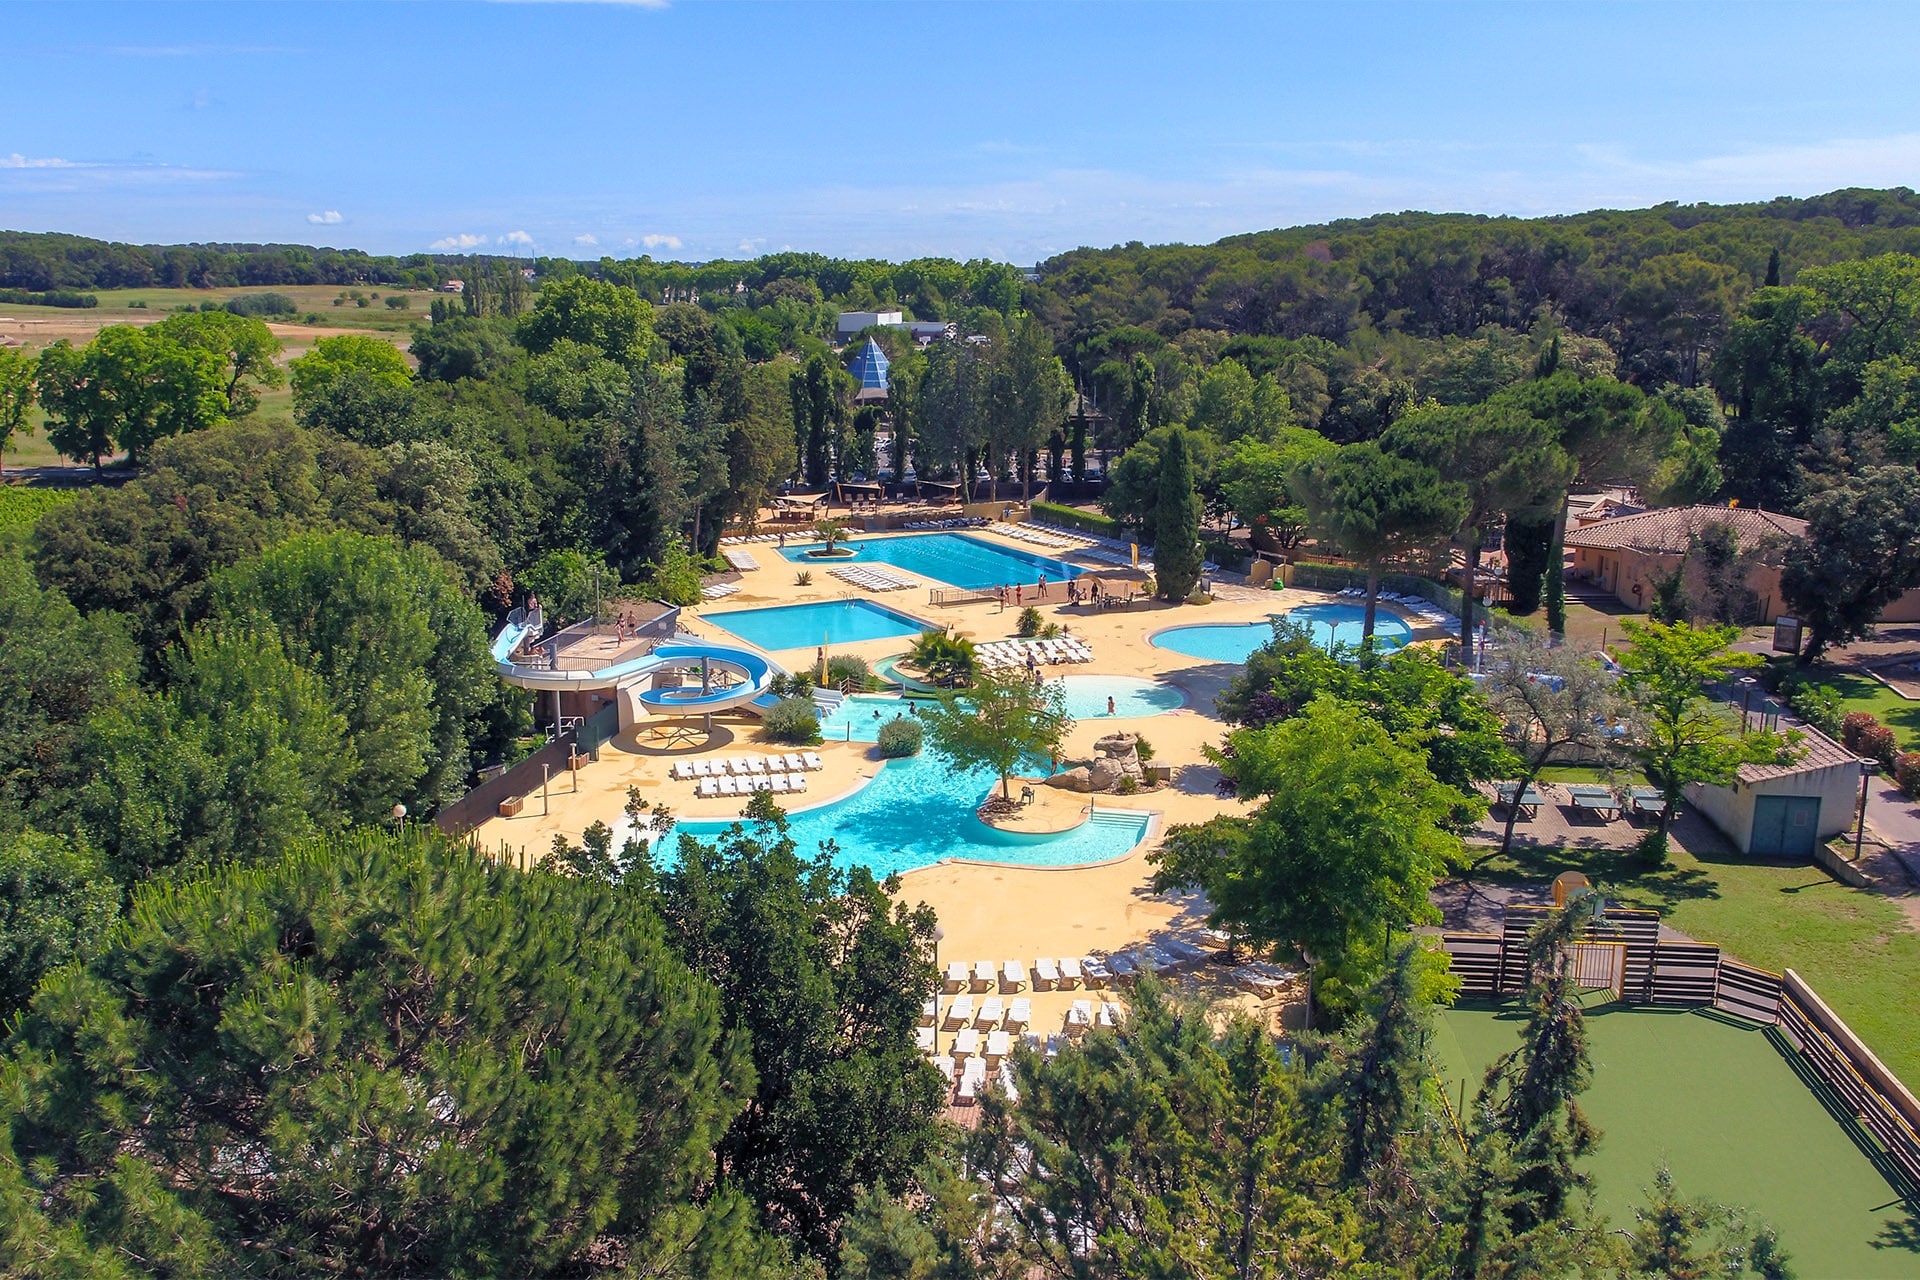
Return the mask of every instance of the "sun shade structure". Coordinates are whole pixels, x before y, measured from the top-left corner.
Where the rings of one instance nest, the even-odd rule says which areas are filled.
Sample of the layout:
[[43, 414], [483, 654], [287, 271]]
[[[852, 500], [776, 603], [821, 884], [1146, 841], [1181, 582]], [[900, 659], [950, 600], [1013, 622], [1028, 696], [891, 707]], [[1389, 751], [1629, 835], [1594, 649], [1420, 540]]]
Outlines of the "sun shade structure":
[[889, 393], [888, 374], [890, 362], [875, 340], [870, 337], [849, 366], [849, 371], [856, 381], [857, 389], [854, 398], [855, 403], [870, 403], [884, 401]]

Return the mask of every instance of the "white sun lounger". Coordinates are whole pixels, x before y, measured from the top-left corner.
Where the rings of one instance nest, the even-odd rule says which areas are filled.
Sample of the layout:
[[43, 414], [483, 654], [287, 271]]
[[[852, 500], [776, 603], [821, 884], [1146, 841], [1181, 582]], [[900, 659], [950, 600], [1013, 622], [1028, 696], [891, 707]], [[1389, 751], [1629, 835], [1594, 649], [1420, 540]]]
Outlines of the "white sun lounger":
[[767, 771], [766, 763], [764, 758], [758, 755], [745, 758], [746, 769], [749, 773], [757, 775], [765, 775]]
[[924, 1054], [931, 1055], [935, 1047], [935, 1029], [930, 1025], [917, 1027], [915, 1033], [917, 1049]]
[[1059, 987], [1060, 973], [1053, 959], [1042, 957], [1035, 960], [1033, 972], [1034, 978], [1033, 986], [1035, 991]]
[[1049, 1059], [1057, 1057], [1061, 1047], [1061, 1037], [1057, 1032], [1046, 1037], [1044, 1053], [1045, 1057]]
[[971, 1057], [963, 1070], [957, 1101], [971, 1104], [977, 1097], [979, 1091], [985, 1087], [987, 1079], [987, 1065], [984, 1059], [979, 1057]]
[[968, 994], [960, 994], [949, 1004], [944, 1022], [948, 1026], [963, 1026], [972, 1024], [974, 1011], [972, 996]]
[[712, 776], [713, 771], [710, 761], [703, 758], [691, 761], [691, 768], [695, 777], [703, 778]]
[[931, 1026], [937, 1020], [939, 999], [935, 996], [923, 1001], [919, 1019], [919, 1024]]
[[992, 961], [975, 961], [972, 971], [972, 981], [977, 985], [990, 988], [996, 983], [996, 968]]
[[805, 752], [801, 754], [806, 771], [817, 771], [824, 768], [818, 753], [810, 752]]
[[1004, 1058], [1011, 1050], [1011, 1036], [1004, 1030], [994, 1030], [989, 1032], [986, 1038], [986, 1057], [990, 1060], [998, 1060]]
[[1031, 1023], [1031, 1001], [1027, 998], [1023, 997], [1012, 1000], [1004, 1023], [1009, 1029], [1018, 1030], [1026, 1028]]
[[976, 1025], [992, 1028], [998, 1027], [1004, 1018], [1004, 1007], [1000, 997], [992, 995], [983, 1001], [976, 1019]]
[[956, 1058], [977, 1056], [980, 1049], [980, 1033], [972, 1026], [961, 1028], [954, 1038], [952, 1052]]
[[1066, 1018], [1065, 1024], [1069, 1031], [1084, 1029], [1092, 1023], [1093, 1007], [1091, 1000], [1080, 999], [1072, 1002]]
[[1014, 991], [1022, 989], [1027, 983], [1027, 972], [1023, 964], [1018, 959], [1009, 959], [1003, 963], [1001, 973], [1003, 985]]
[[730, 776], [726, 776], [715, 779], [720, 795], [740, 795], [740, 789], [735, 779]]
[[711, 798], [716, 797], [720, 794], [717, 780], [710, 777], [699, 779], [696, 793], [699, 798]]
[[1137, 967], [1132, 959], [1124, 953], [1117, 953], [1108, 957], [1106, 964], [1107, 968], [1115, 981], [1123, 981], [1133, 977]]
[[964, 961], [949, 961], [944, 976], [946, 985], [956, 989], [963, 989], [968, 984], [968, 967]]
[[1073, 957], [1062, 957], [1059, 962], [1059, 987], [1063, 989], [1072, 989], [1082, 981], [1081, 960]]
[[807, 791], [808, 787], [807, 781], [804, 775], [800, 773], [792, 773], [788, 775], [789, 791], [798, 793]]
[[1120, 1025], [1124, 1018], [1124, 1008], [1116, 1002], [1102, 1002], [1098, 1020], [1098, 1025], [1103, 1028], [1114, 1028]]
[[670, 777], [675, 780], [684, 780], [691, 768], [688, 761], [675, 761], [670, 768]]
[[775, 774], [770, 776], [770, 786], [772, 791], [779, 794], [787, 794], [790, 790], [786, 774]]
[[945, 1077], [949, 1084], [953, 1082], [955, 1075], [955, 1061], [950, 1055], [937, 1055], [932, 1060], [933, 1064]]
[[1085, 986], [1091, 989], [1105, 985], [1113, 976], [1105, 963], [1094, 957], [1087, 957], [1079, 963], [1084, 975]]
[[799, 753], [785, 753], [781, 758], [785, 771], [789, 773], [801, 773], [806, 767]]

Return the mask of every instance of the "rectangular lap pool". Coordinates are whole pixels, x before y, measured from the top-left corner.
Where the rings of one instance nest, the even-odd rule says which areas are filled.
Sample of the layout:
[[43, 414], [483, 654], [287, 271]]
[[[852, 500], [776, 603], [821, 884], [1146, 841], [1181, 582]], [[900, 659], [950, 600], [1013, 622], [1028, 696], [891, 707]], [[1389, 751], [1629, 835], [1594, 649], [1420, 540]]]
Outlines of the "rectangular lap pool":
[[1043, 575], [1054, 582], [1077, 576], [1084, 570], [1059, 560], [952, 532], [864, 538], [841, 544], [855, 554], [824, 559], [807, 555], [822, 544], [785, 548], [780, 553], [791, 562], [826, 568], [852, 564], [885, 564], [964, 589], [989, 591], [1001, 586], [1032, 585]]
[[853, 599], [709, 613], [703, 615], [707, 621], [767, 651], [771, 651], [911, 636], [939, 628], [866, 599]]

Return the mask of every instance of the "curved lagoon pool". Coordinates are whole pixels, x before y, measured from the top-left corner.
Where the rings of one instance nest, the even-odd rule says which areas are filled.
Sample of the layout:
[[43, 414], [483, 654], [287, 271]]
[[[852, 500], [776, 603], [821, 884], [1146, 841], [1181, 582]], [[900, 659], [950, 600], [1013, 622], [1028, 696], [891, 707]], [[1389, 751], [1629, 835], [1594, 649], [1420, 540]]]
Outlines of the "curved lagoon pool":
[[[1124, 855], [1144, 838], [1151, 817], [1133, 810], [1100, 810], [1073, 831], [1044, 835], [1000, 831], [979, 821], [973, 810], [999, 781], [990, 771], [956, 772], [924, 752], [919, 756], [886, 762], [874, 778], [855, 794], [822, 806], [790, 813], [791, 832], [802, 852], [810, 855], [822, 841], [837, 843], [836, 865], [866, 865], [877, 877], [927, 866], [949, 857], [1037, 866], [1070, 866], [1109, 860]], [[660, 843], [658, 857], [671, 863], [680, 833], [711, 841], [733, 824], [729, 819], [678, 822]], [[616, 849], [627, 833], [616, 832]]]
[[[1171, 628], [1151, 636], [1153, 646], [1194, 658], [1225, 663], [1244, 663], [1249, 655], [1273, 638], [1271, 619], [1248, 623], [1191, 625]], [[1359, 648], [1364, 624], [1364, 607], [1345, 604], [1317, 604], [1298, 607], [1281, 616], [1309, 627], [1314, 642], [1323, 647], [1331, 644], [1351, 649]], [[1387, 650], [1403, 646], [1413, 637], [1409, 624], [1383, 607], [1377, 611], [1374, 638], [1376, 649]]]
[[[1128, 676], [1068, 675], [1056, 681], [1064, 688], [1067, 712], [1077, 721], [1143, 717], [1157, 715], [1180, 708], [1184, 703], [1184, 696], [1177, 687], [1152, 680]], [[1109, 697], [1114, 702], [1114, 711], [1110, 717], [1107, 709]]]

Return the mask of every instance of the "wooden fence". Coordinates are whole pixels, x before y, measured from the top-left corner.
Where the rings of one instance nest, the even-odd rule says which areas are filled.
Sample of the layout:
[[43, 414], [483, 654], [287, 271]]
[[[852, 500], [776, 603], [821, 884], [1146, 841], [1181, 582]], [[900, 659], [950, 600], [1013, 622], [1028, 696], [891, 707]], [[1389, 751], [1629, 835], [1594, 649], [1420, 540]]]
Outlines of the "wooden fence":
[[[1599, 949], [1603, 945], [1617, 948], [1618, 991], [1623, 1002], [1714, 1009], [1766, 1026], [1777, 1026], [1833, 1097], [1884, 1150], [1904, 1194], [1920, 1196], [1920, 1102], [1795, 972], [1777, 975], [1732, 959], [1712, 944], [1660, 940], [1657, 913], [1611, 909], [1585, 939], [1573, 945], [1581, 985], [1606, 986]], [[1530, 983], [1528, 937], [1551, 913], [1552, 908], [1509, 906], [1500, 933], [1448, 932], [1439, 935], [1466, 997], [1495, 998], [1522, 993]]]

